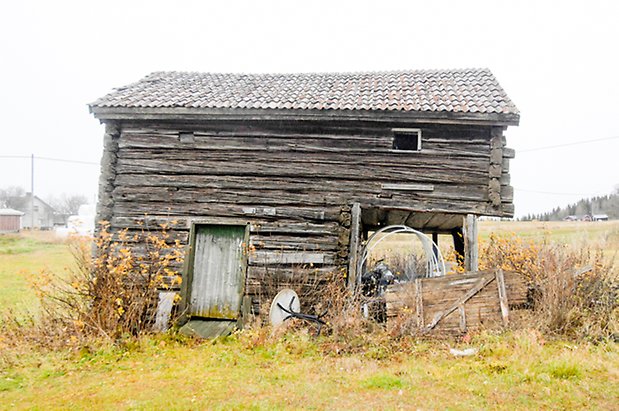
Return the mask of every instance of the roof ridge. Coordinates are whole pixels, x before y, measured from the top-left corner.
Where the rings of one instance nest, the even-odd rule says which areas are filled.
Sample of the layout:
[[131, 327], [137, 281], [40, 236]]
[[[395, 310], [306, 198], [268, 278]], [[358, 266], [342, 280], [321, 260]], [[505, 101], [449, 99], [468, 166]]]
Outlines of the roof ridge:
[[229, 75], [240, 76], [281, 76], [310, 75], [360, 75], [383, 74], [413, 74], [436, 73], [465, 72], [485, 72], [492, 74], [491, 70], [486, 67], [452, 68], [454, 69], [444, 68], [412, 69], [376, 70], [341, 71], [293, 72], [214, 72], [208, 71], [204, 72], [189, 70], [160, 70], [154, 71], [144, 77], [142, 80], [146, 79], [155, 75], [168, 74], [212, 75], [225, 76]]

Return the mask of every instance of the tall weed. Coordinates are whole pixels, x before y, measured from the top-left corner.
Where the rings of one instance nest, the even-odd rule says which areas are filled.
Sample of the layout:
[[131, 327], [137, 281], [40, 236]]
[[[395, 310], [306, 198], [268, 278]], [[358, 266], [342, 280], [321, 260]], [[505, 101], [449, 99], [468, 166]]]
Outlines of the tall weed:
[[40, 302], [41, 312], [30, 318], [18, 318], [10, 313], [1, 321], [2, 333], [9, 337], [4, 342], [27, 340], [43, 346], [63, 346], [98, 338], [113, 341], [125, 336], [136, 336], [151, 329], [159, 290], [177, 288], [181, 281], [181, 276], [176, 267], [184, 260], [184, 252], [178, 240], [172, 242], [165, 226], [155, 232], [143, 231], [131, 235], [125, 230], [115, 233], [110, 232], [108, 223], [103, 223], [94, 242], [95, 256], [91, 240], [75, 239], [70, 245], [76, 266], [64, 273], [42, 272], [36, 279], [33, 285]]
[[613, 259], [606, 258], [602, 250], [592, 245], [571, 246], [541, 241], [525, 240], [515, 234], [500, 236], [492, 234], [487, 242], [483, 243], [480, 249], [480, 269], [500, 269], [518, 272], [527, 279], [530, 289], [529, 301], [532, 309], [526, 327], [534, 327], [547, 334], [571, 338], [590, 338], [595, 339], [619, 336], [619, 277]]

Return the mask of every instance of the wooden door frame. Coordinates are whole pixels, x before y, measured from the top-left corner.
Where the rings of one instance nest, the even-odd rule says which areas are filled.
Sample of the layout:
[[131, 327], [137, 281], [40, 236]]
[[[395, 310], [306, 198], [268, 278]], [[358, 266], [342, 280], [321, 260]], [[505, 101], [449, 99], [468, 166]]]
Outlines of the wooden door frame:
[[[187, 322], [191, 316], [189, 312], [190, 304], [189, 299], [191, 295], [194, 271], [195, 249], [195, 244], [197, 228], [199, 226], [208, 225], [245, 227], [245, 232], [243, 242], [242, 258], [241, 262], [243, 269], [243, 282], [241, 292], [241, 299], [243, 302], [246, 289], [246, 282], [248, 266], [248, 258], [250, 227], [250, 223], [245, 220], [240, 220], [226, 219], [223, 221], [220, 219], [212, 219], [206, 218], [204, 219], [195, 219], [190, 222], [190, 231], [185, 256], [182, 273], [181, 296], [181, 300], [179, 304], [180, 320], [181, 324]], [[239, 313], [243, 312], [242, 304]]]

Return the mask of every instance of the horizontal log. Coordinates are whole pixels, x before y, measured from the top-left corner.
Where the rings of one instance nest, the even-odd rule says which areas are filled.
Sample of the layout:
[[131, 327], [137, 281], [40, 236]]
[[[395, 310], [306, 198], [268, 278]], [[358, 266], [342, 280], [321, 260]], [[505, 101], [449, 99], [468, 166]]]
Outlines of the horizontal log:
[[409, 191], [434, 191], [434, 185], [428, 184], [401, 183], [381, 183], [381, 190], [388, 190]]
[[[252, 234], [269, 234], [278, 233], [308, 235], [323, 235], [338, 236], [345, 229], [335, 222], [315, 223], [301, 222], [286, 220], [280, 220], [273, 222], [253, 219], [248, 221], [250, 224], [250, 230]], [[113, 218], [111, 223], [114, 228], [119, 229], [127, 228], [132, 229], [159, 229], [161, 224], [165, 224], [171, 229], [189, 229], [192, 221], [196, 221], [201, 222], [201, 220], [192, 218], [188, 216], [181, 217], [163, 216], [142, 216], [125, 217], [121, 216]], [[226, 220], [222, 219], [221, 224], [229, 224]], [[218, 221], [214, 218], [212, 222]]]
[[257, 250], [249, 253], [249, 264], [252, 265], [332, 265], [336, 261], [336, 257], [333, 253], [310, 251], [303, 251], [303, 252], [283, 250]]
[[501, 188], [500, 192], [501, 196], [501, 201], [511, 203], [513, 200], [514, 194], [514, 190], [512, 186], [508, 185], [502, 185]]
[[504, 148], [503, 151], [503, 156], [504, 158], [513, 159], [515, 158], [516, 154], [515, 150], [512, 148]]
[[[243, 215], [273, 216], [271, 206], [281, 206], [275, 210], [285, 216], [295, 214], [294, 208], [299, 206], [299, 212], [306, 206], [305, 215], [309, 218], [320, 219], [337, 218], [337, 213], [322, 214], [316, 210], [311, 210], [311, 207], [325, 206], [333, 209], [357, 199], [372, 201], [376, 199], [401, 198], [413, 201], [428, 200], [478, 201], [485, 198], [487, 187], [474, 185], [463, 187], [448, 185], [435, 185], [433, 192], [399, 192], [393, 189], [386, 197], [381, 189], [360, 185], [358, 189], [344, 192], [321, 190], [317, 187], [300, 192], [295, 190], [287, 190], [283, 187], [271, 188], [248, 187], [244, 189], [191, 189], [181, 188], [177, 189], [153, 187], [146, 189], [135, 187], [117, 187], [112, 194], [116, 205], [126, 202], [139, 202], [143, 204], [147, 202], [162, 202], [163, 210], [177, 208], [184, 203], [211, 204], [208, 209], [215, 212], [219, 209], [225, 208], [224, 212], [228, 211]], [[155, 212], [152, 209], [145, 212]]]
[[248, 186], [280, 188], [285, 187], [290, 190], [303, 190], [321, 187], [340, 192], [355, 190], [359, 185], [366, 184], [376, 185], [394, 183], [399, 184], [408, 182], [413, 183], [433, 183], [467, 185], [484, 184], [488, 177], [487, 171], [479, 172], [475, 171], [456, 173], [449, 170], [433, 169], [426, 169], [418, 172], [414, 179], [406, 179], [402, 176], [397, 177], [398, 173], [385, 178], [369, 177], [364, 180], [358, 178], [351, 180], [324, 177], [320, 178], [316, 176], [310, 177], [297, 176], [284, 178], [280, 176], [233, 175], [207, 174], [160, 174], [124, 173], [117, 176], [116, 181], [117, 186], [188, 188], [244, 188]]
[[294, 250], [300, 251], [307, 250], [330, 251], [338, 251], [338, 238], [335, 236], [314, 236], [310, 237], [306, 236], [264, 235], [255, 234], [250, 237], [250, 244], [257, 249]]
[[150, 157], [141, 154], [138, 158], [118, 157], [116, 169], [117, 174], [211, 175], [288, 178], [317, 178], [357, 180], [382, 180], [391, 181], [403, 179], [415, 182], [426, 182], [423, 176], [446, 176], [463, 173], [467, 176], [484, 178], [490, 166], [488, 159], [480, 160], [460, 161], [456, 159], [444, 159], [432, 157], [420, 158], [416, 161], [411, 160], [381, 159], [366, 157], [359, 159], [349, 155], [340, 157], [328, 156], [322, 159], [299, 156], [268, 156], [261, 158], [232, 155], [228, 156], [200, 158], [170, 159]]
[[392, 135], [392, 128], [422, 128], [424, 138], [439, 138], [469, 141], [474, 140], [482, 140], [488, 142], [492, 135], [502, 135], [503, 129], [499, 127], [497, 132], [492, 131], [490, 127], [483, 125], [443, 124], [439, 125], [400, 119], [396, 122], [379, 122], [361, 119], [348, 120], [308, 121], [301, 122], [288, 119], [269, 120], [265, 119], [258, 119], [251, 121], [228, 118], [224, 120], [218, 119], [200, 120], [192, 121], [188, 119], [183, 119], [182, 123], [165, 122], [154, 119], [146, 121], [125, 121], [122, 128], [123, 132], [138, 133], [178, 134], [179, 128], [183, 131], [206, 135], [233, 136], [241, 133], [257, 137], [266, 135], [271, 136], [293, 137], [314, 136], [318, 138], [324, 135], [348, 135], [361, 136]]
[[262, 265], [248, 266], [247, 276], [250, 281], [268, 281], [268, 279], [283, 279], [287, 281], [295, 280], [304, 281], [308, 279], [323, 278], [332, 278], [342, 271], [342, 266], [331, 265], [315, 266], [313, 267], [296, 265], [287, 267], [273, 267]]

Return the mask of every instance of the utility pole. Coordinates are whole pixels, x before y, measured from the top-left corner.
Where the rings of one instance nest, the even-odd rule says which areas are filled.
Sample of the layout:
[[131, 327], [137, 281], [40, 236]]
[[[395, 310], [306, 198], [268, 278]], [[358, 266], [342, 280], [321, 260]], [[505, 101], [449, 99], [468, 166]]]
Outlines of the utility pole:
[[31, 230], [34, 230], [34, 154], [31, 154], [31, 199], [30, 197], [31, 202], [30, 206], [31, 216]]

